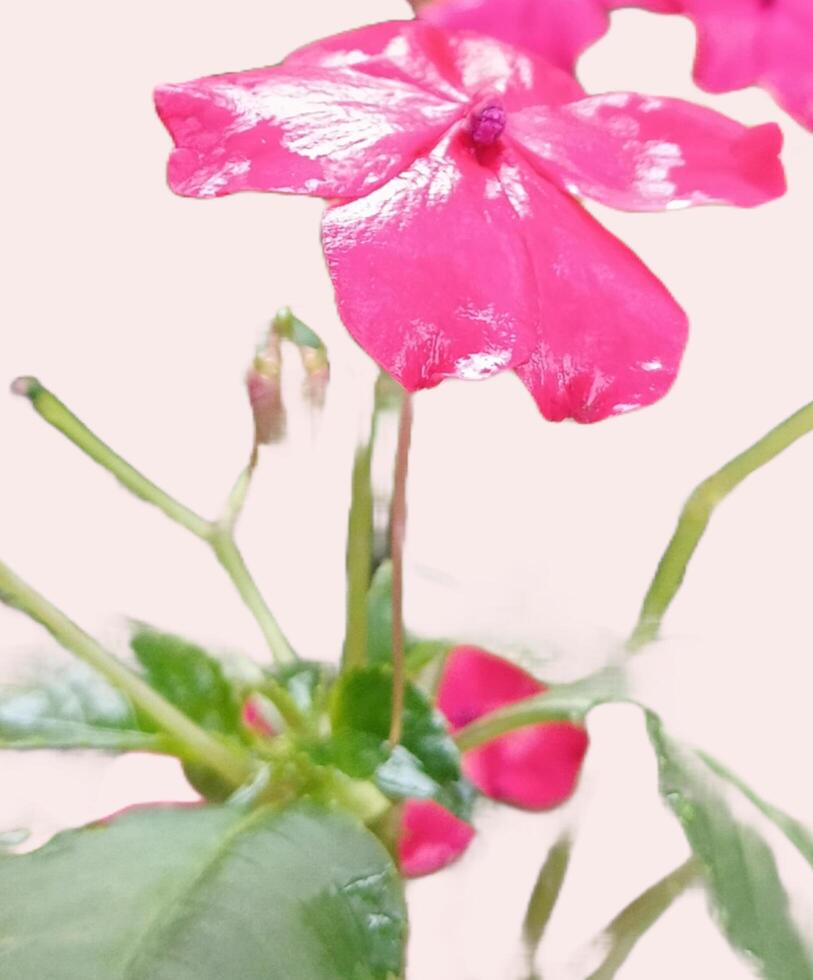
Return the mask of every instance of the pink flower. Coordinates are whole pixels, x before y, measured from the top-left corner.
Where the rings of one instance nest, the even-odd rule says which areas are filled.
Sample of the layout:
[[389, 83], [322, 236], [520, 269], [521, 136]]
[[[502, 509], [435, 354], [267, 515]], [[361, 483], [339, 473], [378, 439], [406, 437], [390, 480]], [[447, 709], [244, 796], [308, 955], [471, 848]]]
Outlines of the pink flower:
[[606, 0], [436, 0], [418, 5], [418, 15], [428, 22], [447, 29], [476, 31], [535, 52], [562, 69], [572, 73], [578, 56], [605, 33], [609, 25]]
[[808, 0], [682, 0], [684, 13], [694, 22], [697, 32], [697, 51], [694, 70], [697, 83], [710, 92], [725, 92], [753, 85], [760, 85], [773, 95], [777, 102], [806, 127], [813, 129], [813, 4]]
[[[464, 753], [463, 772], [487, 797], [532, 810], [548, 809], [560, 805], [574, 792], [589, 738], [583, 728], [569, 722], [550, 722], [525, 727], [497, 738], [485, 745]], [[452, 731], [457, 731], [486, 714], [506, 705], [534, 696], [546, 690], [546, 686], [510, 662], [476, 647], [458, 647], [450, 653], [439, 688], [437, 705], [449, 722]]]
[[480, 379], [510, 368], [516, 370], [547, 418], [592, 422], [654, 402], [667, 392], [676, 375], [686, 338], [686, 317], [665, 288], [636, 257], [569, 196], [574, 192], [620, 208], [654, 210], [712, 202], [752, 206], [784, 193], [779, 130], [773, 125], [749, 128], [689, 103], [624, 93], [587, 97], [575, 79], [544, 61], [486, 37], [447, 33], [422, 22], [402, 21], [371, 26], [313, 44], [293, 54], [279, 66], [158, 88], [156, 106], [177, 144], [169, 163], [169, 183], [178, 194], [206, 198], [247, 190], [310, 194], [332, 200], [323, 221], [323, 243], [342, 318], [357, 342], [409, 391], [434, 386], [445, 378]]
[[466, 850], [474, 836], [474, 828], [434, 801], [409, 799], [405, 802], [402, 809], [400, 829], [396, 847], [399, 866], [403, 874], [408, 877], [416, 877], [433, 873], [453, 862]]
[[[575, 790], [589, 738], [583, 727], [567, 722], [552, 722], [528, 726], [499, 737], [483, 746], [464, 753], [463, 772], [484, 795], [496, 800], [531, 810], [546, 810], [562, 804]], [[448, 656], [438, 692], [437, 705], [454, 731], [501, 707], [533, 696], [546, 690], [546, 686], [508, 661], [475, 647], [462, 646], [454, 649]], [[432, 801], [408, 800], [404, 807], [397, 851], [402, 871], [408, 876], [431, 873], [451, 863], [465, 851], [474, 835], [472, 827]]]

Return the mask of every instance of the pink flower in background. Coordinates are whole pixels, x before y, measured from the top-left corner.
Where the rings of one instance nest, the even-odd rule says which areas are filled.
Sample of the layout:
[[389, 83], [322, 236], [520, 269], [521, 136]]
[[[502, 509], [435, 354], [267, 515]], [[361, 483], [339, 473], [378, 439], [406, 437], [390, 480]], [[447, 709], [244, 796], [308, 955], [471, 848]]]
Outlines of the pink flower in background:
[[331, 200], [323, 222], [323, 244], [342, 319], [358, 343], [409, 391], [430, 387], [447, 378], [480, 379], [510, 368], [516, 371], [547, 418], [592, 422], [654, 402], [667, 392], [676, 375], [686, 338], [686, 316], [652, 273], [570, 196], [575, 193], [620, 208], [649, 211], [707, 203], [754, 206], [784, 193], [780, 132], [773, 124], [749, 129], [719, 114], [682, 101], [621, 93], [588, 97], [572, 77], [542, 60], [484, 36], [449, 33], [415, 20], [375, 25], [318, 42], [293, 54], [279, 66], [159, 87], [156, 106], [177, 145], [169, 161], [169, 185], [180, 194], [203, 199], [247, 190], [310, 194]]
[[695, 79], [700, 86], [711, 92], [725, 92], [753, 85], [760, 85], [773, 95], [777, 102], [806, 127], [813, 129], [813, 4], [808, 0], [683, 0], [683, 11], [694, 22], [697, 32], [697, 51], [695, 65]]
[[[550, 722], [525, 727], [499, 737], [483, 746], [463, 753], [463, 772], [484, 795], [495, 800], [531, 810], [551, 809], [565, 802], [575, 790], [589, 739], [583, 727], [567, 722]], [[454, 732], [503, 706], [532, 697], [546, 690], [546, 686], [510, 662], [476, 647], [462, 646], [450, 651], [438, 690], [437, 705]], [[398, 849], [399, 860], [404, 873], [410, 876], [431, 873], [449, 864], [463, 853], [473, 838], [472, 827], [432, 801], [408, 800], [404, 807]]]
[[[562, 804], [574, 792], [589, 739], [584, 728], [569, 722], [548, 722], [522, 728], [499, 737], [483, 746], [464, 753], [463, 772], [481, 792], [495, 800], [532, 810], [548, 809]], [[453, 650], [448, 657], [438, 692], [437, 705], [455, 732], [481, 717], [502, 707], [545, 692], [546, 686], [507, 660], [475, 647], [462, 646]]]
[[399, 866], [403, 874], [408, 877], [416, 877], [436, 872], [456, 860], [468, 847], [474, 836], [474, 828], [434, 801], [410, 799], [405, 802], [402, 810], [400, 830], [396, 847]]
[[578, 56], [605, 33], [609, 24], [606, 0], [432, 0], [415, 4], [419, 16], [428, 22], [447, 29], [476, 31], [536, 52], [565, 71], [573, 72]]

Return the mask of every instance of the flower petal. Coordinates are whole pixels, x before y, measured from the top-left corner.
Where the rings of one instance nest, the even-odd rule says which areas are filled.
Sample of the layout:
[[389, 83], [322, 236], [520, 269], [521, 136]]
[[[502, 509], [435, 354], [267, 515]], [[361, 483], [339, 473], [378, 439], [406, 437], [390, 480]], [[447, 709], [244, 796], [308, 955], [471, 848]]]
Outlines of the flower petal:
[[[582, 727], [565, 722], [554, 722], [530, 726], [502, 736], [484, 746], [464, 753], [463, 768], [465, 774], [487, 797], [534, 810], [557, 806], [572, 794], [577, 782], [582, 761], [588, 745], [588, 735]], [[454, 731], [501, 707], [527, 698], [546, 690], [546, 686], [507, 660], [476, 647], [462, 646], [454, 649], [448, 656], [439, 687], [437, 704]]]
[[782, 196], [786, 188], [783, 169], [778, 154], [782, 144], [782, 132], [774, 123], [748, 128], [716, 112], [678, 99], [648, 97], [629, 93], [614, 93], [586, 98], [564, 106], [530, 108], [510, 118], [511, 135], [532, 155], [534, 165], [544, 174], [572, 192], [582, 194], [608, 205], [629, 210], [654, 210], [709, 203], [724, 203], [748, 207]]
[[525, 361], [536, 344], [537, 301], [529, 257], [517, 232], [517, 220], [492, 170], [478, 162], [470, 143], [459, 132], [445, 140], [430, 156], [419, 158], [407, 171], [363, 199], [329, 208], [323, 222], [323, 244], [342, 320], [362, 348], [409, 390], [431, 387], [448, 376], [476, 380]]
[[477, 647], [469, 646], [460, 646], [451, 650], [447, 657], [438, 690], [437, 705], [449, 723], [452, 731], [456, 731], [484, 715], [501, 707], [532, 696], [546, 690], [545, 685], [509, 661]]
[[573, 77], [541, 58], [522, 52], [494, 38], [443, 30], [420, 19], [373, 25], [323, 40], [300, 50], [286, 59], [285, 66], [306, 65], [334, 68], [346, 67], [375, 76], [406, 81], [442, 97], [469, 100], [493, 88], [503, 92], [508, 109], [541, 103], [557, 104], [579, 98], [584, 91]]
[[161, 86], [155, 93], [156, 108], [177, 145], [169, 161], [169, 181], [173, 191], [190, 197], [212, 197], [248, 190], [300, 193], [326, 197], [352, 197], [376, 188], [410, 164], [422, 149], [435, 143], [465, 110], [460, 104], [441, 99], [402, 81], [372, 77], [350, 70], [301, 67], [291, 69], [276, 67], [199, 79], [185, 84]]
[[786, 5], [781, 9], [776, 9], [762, 41], [764, 49], [760, 82], [775, 98], [780, 105], [807, 128], [813, 129], [813, 6], [805, 0], [806, 7]]
[[447, 36], [430, 25], [414, 20], [402, 20], [374, 24], [326, 38], [295, 51], [284, 60], [286, 68], [301, 66], [321, 67], [329, 69], [348, 68], [371, 76], [403, 81], [431, 92], [438, 96], [460, 101], [467, 98], [461, 88], [461, 80], [448, 44]]
[[475, 31], [533, 51], [565, 71], [572, 72], [576, 59], [582, 51], [606, 32], [608, 25], [607, 13], [600, 0], [437, 0], [420, 8], [420, 17], [447, 29]]
[[667, 393], [676, 376], [687, 336], [686, 316], [663, 285], [628, 248], [606, 231], [586, 210], [532, 170], [521, 158], [506, 154], [501, 170], [501, 180], [520, 217], [527, 246], [533, 259], [543, 320], [539, 328], [540, 342], [533, 356], [516, 370], [547, 419], [558, 420], [570, 417], [581, 423], [593, 422], [655, 402]]
[[458, 858], [467, 848], [473, 838], [475, 832], [473, 827], [433, 801], [407, 800], [403, 807], [400, 833], [397, 843], [397, 852], [400, 869], [406, 877], [415, 877], [432, 873], [446, 866]]
[[560, 805], [572, 794], [577, 784], [583, 759], [588, 746], [588, 736], [584, 729], [566, 722], [531, 726], [506, 734], [485, 745], [464, 754], [463, 769], [466, 776], [488, 797], [515, 806], [534, 810], [551, 808]]
[[714, 0], [700, 4], [693, 0], [686, 0], [686, 13], [694, 22], [697, 33], [697, 47], [694, 69], [695, 80], [700, 87], [712, 92], [725, 92], [756, 84], [760, 73], [760, 36], [766, 25], [761, 6], [755, 2], [747, 10], [740, 0]]

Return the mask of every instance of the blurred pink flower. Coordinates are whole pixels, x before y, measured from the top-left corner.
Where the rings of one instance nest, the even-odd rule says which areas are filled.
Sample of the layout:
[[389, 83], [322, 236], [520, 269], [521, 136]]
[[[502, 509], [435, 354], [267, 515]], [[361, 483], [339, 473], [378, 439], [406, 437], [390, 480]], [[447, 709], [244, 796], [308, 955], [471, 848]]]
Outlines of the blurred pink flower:
[[410, 799], [403, 804], [397, 847], [398, 864], [403, 874], [408, 877], [416, 877], [433, 873], [453, 862], [466, 850], [474, 835], [474, 828], [434, 801]]
[[445, 378], [481, 379], [514, 368], [547, 418], [592, 422], [651, 403], [665, 395], [676, 375], [686, 338], [686, 317], [664, 287], [628, 249], [606, 231], [569, 195], [574, 193], [629, 210], [658, 210], [704, 203], [756, 205], [784, 193], [780, 131], [773, 125], [749, 128], [688, 102], [623, 93], [587, 97], [575, 79], [541, 59], [484, 36], [448, 33], [416, 20], [373, 25], [316, 43], [295, 53], [278, 66], [158, 88], [156, 108], [177, 144], [169, 163], [169, 185], [181, 195], [206, 198], [247, 190], [310, 194], [332, 200], [323, 221], [323, 244], [342, 319], [356, 341], [409, 391], [434, 386]]
[[695, 79], [702, 88], [712, 92], [725, 92], [753, 85], [761, 86], [771, 93], [779, 104], [805, 126], [813, 130], [813, 3], [809, 0], [682, 0], [683, 12], [694, 22], [697, 32], [697, 51], [695, 63]]
[[428, 22], [447, 29], [476, 31], [533, 51], [541, 55], [553, 64], [572, 73], [578, 56], [606, 32], [609, 22], [606, 0], [433, 0], [433, 2], [415, 3], [419, 16]]
[[[489, 798], [527, 809], [536, 810], [557, 807], [574, 792], [589, 739], [584, 728], [569, 722], [548, 722], [525, 727], [499, 737], [483, 746], [463, 754], [463, 772]], [[457, 647], [449, 655], [439, 688], [437, 706], [450, 723], [453, 732], [497, 709], [546, 691], [546, 686], [510, 662], [476, 647]]]
[[[495, 800], [531, 810], [550, 809], [563, 803], [575, 790], [589, 738], [583, 727], [567, 722], [550, 722], [525, 727], [499, 737], [483, 746], [464, 753], [463, 770], [468, 779], [485, 795]], [[533, 696], [546, 690], [546, 686], [510, 662], [476, 647], [460, 646], [449, 654], [438, 691], [437, 705], [454, 731], [501, 707]], [[397, 851], [402, 871], [409, 876], [431, 873], [449, 864], [463, 853], [473, 838], [472, 827], [433, 801], [408, 800], [404, 807]]]

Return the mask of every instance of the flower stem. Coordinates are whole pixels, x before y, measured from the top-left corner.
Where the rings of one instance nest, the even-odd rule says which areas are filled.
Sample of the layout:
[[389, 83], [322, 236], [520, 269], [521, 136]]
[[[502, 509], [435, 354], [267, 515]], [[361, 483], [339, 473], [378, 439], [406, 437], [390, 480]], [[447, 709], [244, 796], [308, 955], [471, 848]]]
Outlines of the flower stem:
[[343, 658], [343, 669], [351, 669], [363, 666], [366, 660], [368, 639], [367, 600], [372, 571], [373, 501], [371, 479], [371, 469], [376, 420], [374, 414], [373, 425], [368, 443], [358, 448], [355, 456], [352, 477], [352, 494], [348, 525], [346, 564], [348, 583], [346, 629]]
[[16, 379], [11, 388], [14, 393], [27, 397], [39, 415], [76, 445], [82, 451], [118, 479], [125, 488], [141, 499], [155, 506], [176, 523], [210, 545], [258, 623], [277, 662], [287, 663], [297, 659], [295, 654], [258, 589], [247, 568], [233, 537], [233, 528], [247, 491], [253, 469], [254, 456], [232, 492], [224, 519], [217, 522], [206, 520], [168, 494], [138, 471], [101, 440], [58, 399], [35, 378], [25, 377]]
[[405, 683], [403, 601], [403, 559], [407, 512], [406, 494], [410, 445], [412, 436], [413, 406], [411, 393], [405, 392], [401, 406], [395, 464], [390, 536], [392, 568], [392, 654], [393, 672], [392, 709], [389, 743], [393, 747], [401, 741]]
[[628, 957], [637, 942], [644, 934], [667, 910], [676, 899], [692, 886], [701, 882], [701, 872], [699, 863], [694, 857], [690, 859], [645, 891], [617, 915], [602, 933], [602, 947], [609, 947], [605, 960], [586, 980], [612, 980]]
[[229, 576], [245, 604], [256, 620], [277, 663], [286, 664], [296, 661], [297, 656], [270, 610], [249, 571], [228, 525], [222, 527], [214, 524], [208, 540], [218, 560]]
[[527, 907], [522, 930], [528, 969], [528, 980], [540, 980], [534, 969], [534, 959], [557, 903], [569, 866], [572, 848], [570, 833], [567, 829], [551, 847], [539, 873]]
[[117, 659], [44, 597], [12, 572], [6, 565], [0, 562], [0, 600], [21, 611], [40, 624], [63, 646], [101, 674], [126, 696], [183, 750], [184, 755], [210, 768], [236, 788], [252, 776], [250, 760], [242, 753], [218, 741], [197, 725]]
[[531, 725], [549, 722], [565, 722], [581, 723], [589, 710], [597, 704], [598, 700], [573, 691], [567, 685], [560, 688], [551, 688], [543, 693], [506, 706], [490, 713], [459, 730], [454, 739], [461, 752], [469, 751], [513, 730]]
[[635, 652], [658, 638], [663, 618], [683, 582], [687, 567], [705, 531], [715, 507], [750, 474], [770, 461], [796, 441], [813, 429], [813, 401], [774, 428], [755, 444], [732, 460], [697, 486], [688, 499], [681, 513], [677, 527], [660, 561], [655, 575], [644, 600], [638, 621], [627, 643], [627, 650]]

